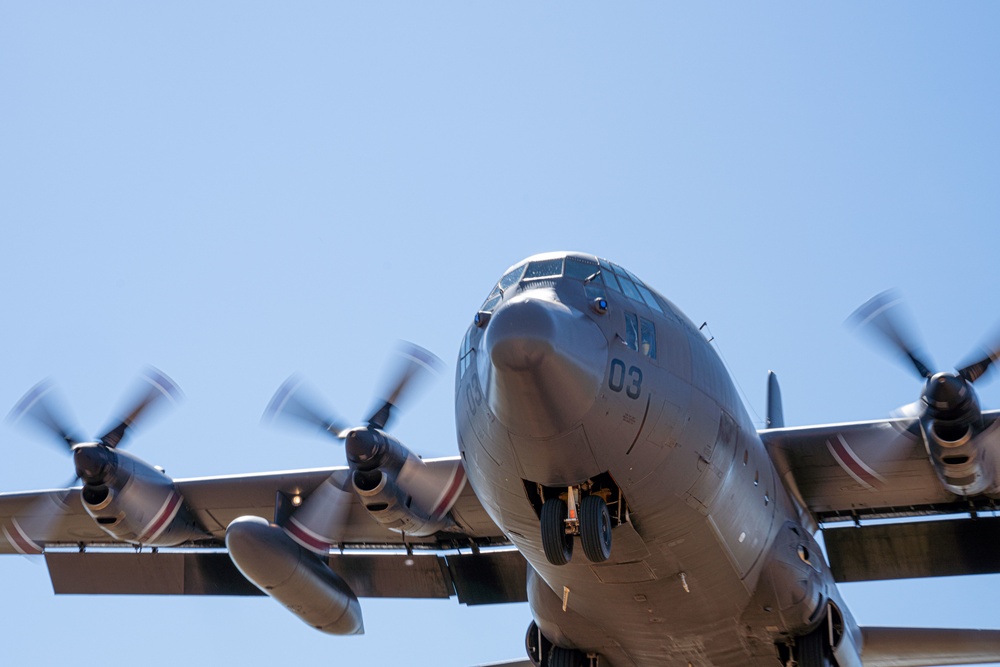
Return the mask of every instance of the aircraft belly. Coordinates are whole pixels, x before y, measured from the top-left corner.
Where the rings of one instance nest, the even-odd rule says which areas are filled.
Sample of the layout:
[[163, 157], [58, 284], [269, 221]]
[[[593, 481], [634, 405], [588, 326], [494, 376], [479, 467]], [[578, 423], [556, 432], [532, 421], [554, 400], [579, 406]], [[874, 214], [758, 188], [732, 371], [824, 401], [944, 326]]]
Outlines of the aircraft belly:
[[[672, 547], [649, 549], [628, 524], [614, 529], [613, 543], [637, 551], [626, 557], [646, 554], [638, 560], [600, 564], [574, 561], [563, 567], [550, 566], [539, 552], [528, 556], [552, 596], [547, 604], [538, 604], [531, 596], [532, 610], [541, 627], [556, 627], [563, 641], [584, 650], [600, 652], [611, 665], [633, 665], [692, 664], [702, 666], [744, 665], [753, 663], [744, 644], [739, 618], [748, 598], [745, 590], [725, 558], [718, 558], [718, 543], [704, 525], [704, 517], [691, 517], [691, 530]], [[634, 543], [629, 539], [628, 530], [634, 535]]]

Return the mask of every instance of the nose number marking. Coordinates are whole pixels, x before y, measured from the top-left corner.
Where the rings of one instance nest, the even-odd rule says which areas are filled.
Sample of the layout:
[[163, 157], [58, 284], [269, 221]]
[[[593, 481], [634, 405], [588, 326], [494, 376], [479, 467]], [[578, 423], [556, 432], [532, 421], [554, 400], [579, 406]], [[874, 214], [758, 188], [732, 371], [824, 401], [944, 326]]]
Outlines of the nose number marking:
[[638, 399], [641, 393], [641, 388], [643, 376], [641, 370], [635, 366], [630, 366], [627, 370], [624, 362], [619, 359], [615, 358], [611, 361], [608, 378], [608, 385], [611, 390], [616, 392], [620, 392], [624, 389], [627, 396], [632, 399]]

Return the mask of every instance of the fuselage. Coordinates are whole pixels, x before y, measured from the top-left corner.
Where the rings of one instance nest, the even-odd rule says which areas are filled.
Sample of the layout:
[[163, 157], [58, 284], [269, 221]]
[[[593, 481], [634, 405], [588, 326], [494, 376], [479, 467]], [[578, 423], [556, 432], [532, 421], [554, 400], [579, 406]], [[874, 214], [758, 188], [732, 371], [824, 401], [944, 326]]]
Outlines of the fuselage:
[[[527, 258], [504, 274], [462, 341], [456, 380], [456, 414], [460, 448], [469, 480], [490, 516], [530, 562], [529, 599], [538, 628], [555, 644], [601, 655], [603, 665], [718, 665], [775, 664], [775, 643], [818, 624], [820, 610], [837, 593], [825, 564], [779, 478], [719, 356], [697, 328], [672, 304], [622, 268], [582, 253], [553, 253]], [[603, 493], [613, 520], [611, 555], [605, 562], [590, 562], [577, 546], [569, 563], [555, 566], [544, 554], [539, 518], [542, 501], [570, 488]]]

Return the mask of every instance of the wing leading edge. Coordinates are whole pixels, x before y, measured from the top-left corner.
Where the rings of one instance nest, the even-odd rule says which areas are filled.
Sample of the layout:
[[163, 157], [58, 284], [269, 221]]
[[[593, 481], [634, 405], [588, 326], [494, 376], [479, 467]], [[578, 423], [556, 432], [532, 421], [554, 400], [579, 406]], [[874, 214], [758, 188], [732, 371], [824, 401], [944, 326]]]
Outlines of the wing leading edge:
[[[256, 516], [273, 521], [279, 497], [307, 497], [332, 475], [348, 475], [348, 469], [338, 467], [253, 474], [195, 478], [176, 480], [176, 488], [206, 533], [205, 539], [183, 547], [223, 548], [226, 528], [238, 516]], [[95, 524], [83, 508], [77, 488], [0, 494], [0, 553], [40, 553], [42, 549], [54, 547], [98, 547], [119, 544]], [[370, 517], [357, 497], [352, 496], [339, 542], [344, 547], [439, 548], [506, 546], [509, 542], [485, 511], [469, 484], [465, 486], [451, 510], [455, 525], [454, 530], [420, 538], [406, 537], [382, 527]], [[457, 457], [427, 460], [427, 467], [453, 467]]]

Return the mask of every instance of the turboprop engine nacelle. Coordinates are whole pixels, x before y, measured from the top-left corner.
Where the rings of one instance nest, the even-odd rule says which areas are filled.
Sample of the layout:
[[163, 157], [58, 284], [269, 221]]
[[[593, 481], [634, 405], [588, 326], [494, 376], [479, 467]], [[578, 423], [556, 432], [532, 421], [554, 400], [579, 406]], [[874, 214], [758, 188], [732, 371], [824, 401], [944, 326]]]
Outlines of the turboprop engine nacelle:
[[246, 516], [235, 519], [227, 529], [225, 541], [231, 558], [243, 575], [264, 593], [281, 603], [306, 623], [326, 633], [340, 635], [364, 634], [360, 603], [346, 582], [329, 568], [319, 556], [292, 540], [283, 529], [257, 516]]
[[118, 541], [157, 547], [170, 546], [207, 537], [184, 505], [182, 496], [176, 489], [172, 479], [160, 470], [124, 451], [109, 448], [99, 443], [82, 443], [75, 447], [73, 453], [75, 463], [85, 483], [82, 490], [82, 503], [85, 510], [105, 532]]
[[951, 492], [961, 496], [971, 496], [996, 490], [996, 471], [987, 444], [990, 434], [984, 431], [980, 405], [970, 382], [959, 376], [948, 373], [938, 373], [929, 378], [921, 399], [923, 410], [921, 425], [932, 464], [944, 486]]
[[377, 429], [366, 428], [352, 430], [346, 437], [347, 456], [352, 469], [351, 483], [365, 508], [374, 520], [389, 530], [417, 537], [432, 535], [453, 525], [448, 513], [465, 484], [464, 470], [460, 464], [444, 467], [430, 467], [393, 437]]

